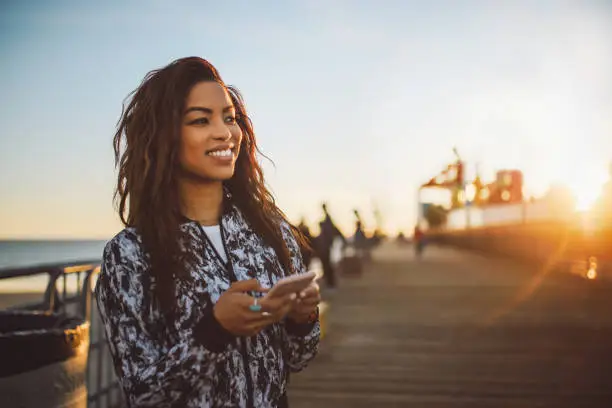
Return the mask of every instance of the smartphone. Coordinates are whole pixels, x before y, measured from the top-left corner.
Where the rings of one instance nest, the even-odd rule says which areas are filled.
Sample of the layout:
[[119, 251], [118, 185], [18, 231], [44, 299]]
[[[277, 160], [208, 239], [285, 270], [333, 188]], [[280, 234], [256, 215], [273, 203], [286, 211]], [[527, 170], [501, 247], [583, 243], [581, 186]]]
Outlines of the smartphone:
[[304, 273], [290, 276], [280, 279], [269, 291], [266, 295], [267, 297], [284, 296], [293, 293], [298, 293], [307, 288], [317, 277], [317, 274], [314, 270]]

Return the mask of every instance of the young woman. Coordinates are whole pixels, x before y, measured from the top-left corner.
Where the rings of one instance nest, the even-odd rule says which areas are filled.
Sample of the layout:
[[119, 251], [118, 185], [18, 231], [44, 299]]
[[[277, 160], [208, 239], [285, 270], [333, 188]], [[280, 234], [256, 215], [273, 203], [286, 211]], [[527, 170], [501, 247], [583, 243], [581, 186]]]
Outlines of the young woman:
[[204, 59], [192, 57], [178, 60], [163, 68], [149, 73], [124, 109], [114, 139], [115, 155], [119, 170], [116, 194], [121, 218], [126, 227], [107, 244], [96, 289], [96, 297], [118, 377], [129, 405], [135, 407], [288, 407], [286, 392], [289, 373], [302, 370], [316, 354], [319, 341], [318, 304], [320, 300], [318, 286], [314, 283], [298, 296], [267, 298], [264, 292], [285, 275], [305, 272], [299, 248], [303, 243], [300, 233], [289, 224], [265, 186], [261, 168], [258, 164], [256, 139], [242, 100], [236, 90], [224, 84], [216, 69]]

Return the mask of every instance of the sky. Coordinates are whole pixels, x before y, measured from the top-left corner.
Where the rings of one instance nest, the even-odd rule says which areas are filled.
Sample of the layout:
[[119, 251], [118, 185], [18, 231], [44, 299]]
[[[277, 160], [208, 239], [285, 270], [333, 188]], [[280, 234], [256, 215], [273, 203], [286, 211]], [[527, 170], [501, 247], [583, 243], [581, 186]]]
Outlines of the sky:
[[373, 208], [380, 208], [384, 227], [391, 232], [410, 229], [416, 219], [416, 189], [453, 160], [452, 148], [456, 146], [473, 174], [476, 162], [484, 176], [492, 179], [495, 169], [518, 168], [524, 170], [528, 195], [541, 195], [551, 183], [563, 181], [584, 197], [592, 195], [606, 179], [612, 151], [612, 1], [319, 1], [103, 1], [5, 1], [0, 4], [0, 238], [110, 238], [121, 229], [111, 198], [116, 178], [111, 142], [124, 98], [138, 85], [146, 73], [181, 57], [195, 55], [209, 59], [219, 70], [224, 80], [242, 90], [262, 150], [275, 164], [264, 161], [265, 175], [279, 205], [294, 222], [303, 216], [312, 224], [320, 218], [320, 202], [327, 201], [332, 215], [348, 234], [352, 228], [352, 209], [360, 209], [368, 226], [373, 227]]

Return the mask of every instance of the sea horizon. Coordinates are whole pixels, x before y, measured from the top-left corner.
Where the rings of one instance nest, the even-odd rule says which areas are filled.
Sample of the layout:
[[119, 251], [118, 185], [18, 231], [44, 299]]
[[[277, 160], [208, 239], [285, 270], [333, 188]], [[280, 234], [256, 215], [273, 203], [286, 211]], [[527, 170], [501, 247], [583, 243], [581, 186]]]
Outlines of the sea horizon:
[[[22, 239], [13, 239], [9, 240], [0, 240], [0, 270], [55, 264], [59, 263], [88, 262], [95, 260], [101, 260], [104, 247], [108, 241], [104, 239]], [[21, 278], [0, 279], [0, 293], [40, 293], [46, 289], [48, 279], [46, 273], [34, 276]]]

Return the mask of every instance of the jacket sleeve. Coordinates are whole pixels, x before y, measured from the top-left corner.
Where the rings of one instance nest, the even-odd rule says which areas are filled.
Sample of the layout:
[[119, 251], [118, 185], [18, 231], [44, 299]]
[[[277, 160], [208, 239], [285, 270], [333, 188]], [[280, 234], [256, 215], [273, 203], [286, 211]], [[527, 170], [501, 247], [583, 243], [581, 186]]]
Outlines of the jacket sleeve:
[[160, 407], [181, 405], [193, 389], [210, 387], [217, 363], [227, 359], [231, 349], [231, 343], [234, 337], [217, 322], [212, 312], [212, 306], [204, 305], [204, 312], [194, 324], [179, 331], [177, 341], [166, 348], [161, 344], [143, 314], [150, 303], [143, 301], [150, 288], [143, 287], [144, 262], [136, 243], [114, 239], [105, 247], [100, 275], [96, 287], [96, 299], [117, 375], [130, 406], [147, 407]]
[[313, 323], [299, 324], [287, 319], [285, 322], [285, 330], [289, 338], [288, 347], [289, 352], [288, 365], [292, 372], [298, 372], [304, 369], [308, 364], [317, 354], [320, 338], [320, 324], [318, 319]]
[[[319, 346], [320, 336], [320, 324], [318, 318], [314, 323], [298, 324], [293, 322], [288, 319], [285, 320], [284, 328], [288, 337], [288, 365], [291, 371], [296, 372], [300, 371], [305, 368], [312, 359], [317, 355]], [[300, 249], [291, 228], [288, 224], [282, 223], [282, 232], [291, 254], [293, 269], [299, 273], [305, 272], [305, 267], [303, 263]]]

